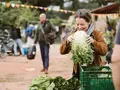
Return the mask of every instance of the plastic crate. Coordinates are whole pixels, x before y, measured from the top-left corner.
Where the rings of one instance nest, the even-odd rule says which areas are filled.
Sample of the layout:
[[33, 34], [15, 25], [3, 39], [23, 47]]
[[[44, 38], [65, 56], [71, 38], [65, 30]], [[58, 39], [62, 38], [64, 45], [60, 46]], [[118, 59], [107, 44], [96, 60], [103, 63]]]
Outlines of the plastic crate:
[[113, 84], [111, 70], [108, 66], [81, 66], [80, 69], [80, 75], [81, 89], [84, 90], [115, 90]]

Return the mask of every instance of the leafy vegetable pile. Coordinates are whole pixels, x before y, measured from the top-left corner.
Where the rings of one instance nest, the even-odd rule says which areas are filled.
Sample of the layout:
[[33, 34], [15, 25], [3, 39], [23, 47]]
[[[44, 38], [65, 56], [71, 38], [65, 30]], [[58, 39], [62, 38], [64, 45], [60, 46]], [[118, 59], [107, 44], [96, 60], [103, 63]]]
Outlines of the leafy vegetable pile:
[[48, 77], [46, 76], [47, 77], [40, 76], [38, 77], [33, 80], [31, 85], [30, 86], [29, 90], [78, 90], [80, 88], [80, 84], [78, 79], [73, 77], [67, 80], [66, 80], [60, 76], [59, 76], [55, 78]]
[[91, 48], [90, 44], [88, 44], [86, 40], [87, 40], [86, 36], [87, 38], [87, 34], [83, 31], [77, 31], [74, 35], [74, 39], [71, 43], [71, 50], [73, 57], [72, 55], [72, 59], [74, 63], [87, 64], [91, 64], [93, 61], [93, 52]]

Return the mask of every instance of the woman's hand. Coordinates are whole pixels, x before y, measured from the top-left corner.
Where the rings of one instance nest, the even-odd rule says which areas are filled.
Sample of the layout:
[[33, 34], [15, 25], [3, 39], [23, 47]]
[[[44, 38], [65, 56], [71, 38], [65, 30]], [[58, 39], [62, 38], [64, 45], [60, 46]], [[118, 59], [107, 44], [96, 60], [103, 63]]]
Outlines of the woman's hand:
[[69, 36], [68, 35], [67, 39], [70, 43], [71, 42], [74, 40], [73, 34]]
[[87, 38], [87, 43], [89, 44], [93, 43], [92, 44], [94, 43], [94, 39], [88, 35]]

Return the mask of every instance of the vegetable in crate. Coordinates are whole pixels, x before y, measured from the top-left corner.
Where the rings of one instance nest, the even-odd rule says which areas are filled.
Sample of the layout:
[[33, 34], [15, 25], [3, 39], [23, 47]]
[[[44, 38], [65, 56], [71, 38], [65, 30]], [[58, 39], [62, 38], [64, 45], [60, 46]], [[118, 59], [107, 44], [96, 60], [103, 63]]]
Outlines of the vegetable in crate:
[[89, 36], [85, 33], [87, 32], [82, 31], [78, 31], [74, 33], [74, 38], [72, 42], [71, 43], [71, 49], [72, 55], [73, 53], [72, 60], [75, 62], [73, 63], [87, 64], [91, 64], [93, 61], [93, 52], [91, 48], [90, 44], [88, 44], [86, 40], [87, 40], [87, 36]]

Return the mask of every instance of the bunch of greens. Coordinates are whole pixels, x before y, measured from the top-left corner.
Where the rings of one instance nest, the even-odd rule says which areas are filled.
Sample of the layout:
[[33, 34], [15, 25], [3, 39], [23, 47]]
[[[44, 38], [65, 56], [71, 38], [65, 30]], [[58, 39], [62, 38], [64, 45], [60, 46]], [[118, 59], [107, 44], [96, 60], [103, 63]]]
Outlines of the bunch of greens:
[[73, 77], [67, 80], [66, 80], [60, 76], [59, 76], [55, 78], [54, 81], [55, 86], [53, 90], [78, 90], [80, 87], [80, 83], [78, 79]]
[[47, 77], [40, 76], [32, 80], [31, 86], [30, 86], [29, 90], [53, 90], [53, 89], [55, 85], [56, 84], [52, 83], [53, 79], [49, 77]]
[[78, 79], [73, 77], [67, 80], [61, 77], [62, 76], [55, 77], [57, 78], [43, 77], [42, 76], [35, 78], [32, 82], [32, 83], [29, 89], [30, 90], [78, 90], [80, 88], [80, 84]]
[[74, 39], [71, 43], [71, 49], [72, 55], [72, 59], [74, 63], [85, 64], [91, 64], [93, 61], [93, 52], [91, 48], [90, 44], [88, 44], [86, 40], [87, 40], [86, 36], [87, 38], [87, 34], [83, 31], [77, 31], [74, 35]]

